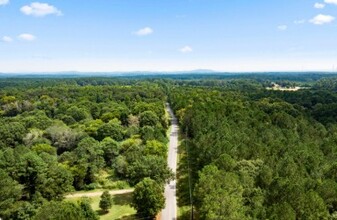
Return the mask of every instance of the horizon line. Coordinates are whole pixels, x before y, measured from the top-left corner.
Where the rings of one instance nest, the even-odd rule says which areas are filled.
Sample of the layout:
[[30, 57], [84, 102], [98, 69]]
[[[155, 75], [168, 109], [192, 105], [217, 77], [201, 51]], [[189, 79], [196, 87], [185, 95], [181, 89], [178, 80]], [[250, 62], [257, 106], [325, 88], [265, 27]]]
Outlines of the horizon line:
[[17, 71], [13, 72], [5, 71], [4, 72], [0, 71], [0, 74], [5, 75], [10, 75], [17, 74], [21, 75], [38, 74], [126, 74], [137, 73], [160, 74], [171, 74], [180, 73], [207, 74], [238, 74], [261, 73], [337, 73], [337, 70], [279, 70], [253, 71], [255, 70], [249, 71], [228, 71], [201, 69], [198, 69], [194, 70], [179, 70], [175, 71], [165, 70], [141, 70], [119, 71], [71, 71], [73, 70], [67, 71]]

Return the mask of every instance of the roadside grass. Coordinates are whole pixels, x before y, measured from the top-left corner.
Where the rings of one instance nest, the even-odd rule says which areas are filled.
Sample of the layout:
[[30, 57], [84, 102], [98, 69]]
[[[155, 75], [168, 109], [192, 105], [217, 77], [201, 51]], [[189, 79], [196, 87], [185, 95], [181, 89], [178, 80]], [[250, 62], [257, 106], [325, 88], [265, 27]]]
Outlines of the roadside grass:
[[182, 207], [178, 207], [178, 211], [177, 215], [179, 216], [177, 216], [178, 220], [188, 220], [190, 219], [190, 215], [191, 207], [189, 206], [180, 206]]
[[[126, 194], [122, 194], [112, 195], [113, 203], [113, 204], [112, 208], [108, 210], [110, 211], [107, 213], [102, 213], [101, 209], [99, 207], [100, 196], [90, 197], [92, 209], [97, 212], [100, 217], [101, 220], [134, 220], [135, 218], [136, 211], [135, 209], [131, 207], [132, 193], [124, 193]], [[67, 198], [66, 200], [68, 201], [75, 202], [79, 201], [81, 198]]]

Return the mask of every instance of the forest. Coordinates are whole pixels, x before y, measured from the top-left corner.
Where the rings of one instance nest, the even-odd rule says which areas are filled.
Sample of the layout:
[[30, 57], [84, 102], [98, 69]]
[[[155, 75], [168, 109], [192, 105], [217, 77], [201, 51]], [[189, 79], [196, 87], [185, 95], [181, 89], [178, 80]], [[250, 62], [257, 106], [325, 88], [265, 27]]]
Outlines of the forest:
[[[65, 193], [98, 189], [153, 188], [157, 194], [162, 193], [162, 186], [174, 176], [167, 166], [167, 130], [170, 126], [164, 103], [170, 103], [179, 121], [181, 141], [179, 148], [179, 170], [177, 174], [179, 207], [190, 207], [181, 218], [210, 219], [337, 219], [337, 76], [320, 73], [296, 74], [262, 74], [224, 75], [220, 74], [206, 75], [198, 74], [118, 77], [28, 78], [0, 78], [0, 219], [99, 219], [85, 199], [75, 203], [64, 200]], [[305, 88], [298, 91], [275, 91], [265, 89], [273, 83], [287, 87], [298, 86]], [[138, 212], [138, 216], [148, 217], [157, 213]]]
[[1, 83], [0, 101], [1, 107], [0, 116], [0, 218], [5, 219], [67, 219], [71, 217], [59, 216], [60, 211], [67, 209], [69, 213], [76, 213], [74, 219], [96, 219], [96, 217], [89, 218], [86, 204], [70, 204], [62, 202], [65, 193], [80, 190], [87, 190], [99, 188], [114, 189], [133, 187], [145, 178], [150, 178], [162, 186], [167, 180], [172, 178], [172, 174], [166, 164], [167, 144], [166, 132], [168, 123], [164, 107], [166, 96], [158, 85], [147, 82], [135, 82], [130, 86], [127, 82], [108, 85], [95, 86], [94, 80], [89, 80], [92, 84], [86, 84], [84, 80], [75, 81], [69, 80], [60, 80], [56, 82], [52, 80], [26, 79], [21, 81], [11, 80]]
[[[181, 147], [182, 157], [178, 181], [179, 201], [181, 206], [193, 204], [195, 208], [193, 215], [202, 219], [337, 219], [337, 175], [336, 171], [337, 151], [337, 127], [335, 78], [325, 78], [311, 82], [311, 88], [294, 92], [274, 91], [266, 90], [263, 86], [267, 81], [260, 83], [259, 81], [227, 82], [227, 86], [217, 87], [173, 87], [169, 93], [169, 99], [179, 119], [185, 140]], [[292, 81], [296, 84], [303, 85], [301, 81]], [[192, 195], [188, 194], [191, 186]]]

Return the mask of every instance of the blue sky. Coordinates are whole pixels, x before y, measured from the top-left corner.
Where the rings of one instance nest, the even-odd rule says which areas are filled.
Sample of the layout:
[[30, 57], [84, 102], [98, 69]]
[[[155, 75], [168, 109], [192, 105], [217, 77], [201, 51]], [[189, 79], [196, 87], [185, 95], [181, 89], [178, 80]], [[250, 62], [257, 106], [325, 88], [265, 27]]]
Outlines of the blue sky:
[[0, 72], [43, 72], [66, 71], [132, 71], [136, 70], [167, 71], [202, 69], [212, 69], [222, 71], [273, 71], [322, 70], [331, 71], [337, 68], [337, 13], [337, 0], [272, 0], [160, 0], [48, 0], [39, 2], [23, 0], [0, 0]]

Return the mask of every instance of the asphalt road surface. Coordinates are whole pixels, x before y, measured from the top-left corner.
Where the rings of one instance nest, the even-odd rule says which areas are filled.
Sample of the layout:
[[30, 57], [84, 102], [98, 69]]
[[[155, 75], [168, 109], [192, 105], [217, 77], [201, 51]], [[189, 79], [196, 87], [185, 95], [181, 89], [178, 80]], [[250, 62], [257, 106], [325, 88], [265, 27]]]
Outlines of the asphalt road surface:
[[[169, 139], [168, 163], [169, 168], [171, 168], [174, 173], [175, 174], [176, 174], [177, 166], [177, 161], [178, 139], [178, 129], [179, 131], [177, 120], [170, 106], [167, 103], [167, 109], [170, 115], [171, 119], [171, 129]], [[162, 211], [161, 220], [176, 220], [177, 218], [177, 209], [176, 188], [176, 180], [174, 180], [165, 186], [165, 192], [166, 206]]]

